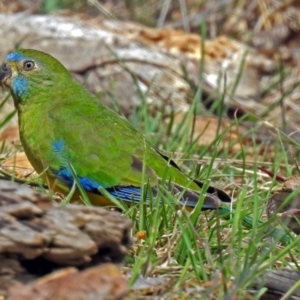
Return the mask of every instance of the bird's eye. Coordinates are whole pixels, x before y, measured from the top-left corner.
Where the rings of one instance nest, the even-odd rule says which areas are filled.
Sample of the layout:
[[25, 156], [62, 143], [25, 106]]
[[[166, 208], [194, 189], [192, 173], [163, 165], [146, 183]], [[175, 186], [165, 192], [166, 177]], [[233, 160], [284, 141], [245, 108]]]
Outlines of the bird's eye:
[[3, 63], [2, 66], [2, 70], [3, 72], [7, 72], [9, 68], [7, 63]]
[[29, 71], [33, 69], [35, 65], [36, 64], [32, 61], [30, 60], [26, 60], [28, 61], [25, 61], [23, 65], [23, 69], [26, 71]]

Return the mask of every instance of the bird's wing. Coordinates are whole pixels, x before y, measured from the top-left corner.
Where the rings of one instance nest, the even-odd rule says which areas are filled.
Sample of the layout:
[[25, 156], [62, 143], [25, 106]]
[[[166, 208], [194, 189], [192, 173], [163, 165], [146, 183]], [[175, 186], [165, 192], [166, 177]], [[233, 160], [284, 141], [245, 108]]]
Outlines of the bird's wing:
[[[154, 155], [161, 159], [158, 154], [147, 154], [155, 151], [138, 132], [133, 129], [126, 120], [116, 115], [108, 109], [101, 111], [99, 107], [94, 107], [93, 105], [85, 104], [78, 106], [70, 107], [70, 109], [58, 107], [51, 109], [49, 113], [49, 118], [53, 132], [53, 138], [51, 142], [51, 146], [55, 155], [50, 158], [55, 161], [44, 162], [49, 166], [55, 165], [57, 176], [65, 177], [67, 183], [70, 170], [68, 165], [72, 165], [78, 176], [90, 181], [93, 186], [94, 183], [106, 188], [117, 186], [135, 186], [140, 187], [143, 181], [143, 172], [151, 186], [158, 184], [158, 178], [156, 173], [149, 165], [144, 163], [151, 155], [151, 159], [155, 159]], [[162, 159], [161, 160], [167, 167], [167, 162]]]

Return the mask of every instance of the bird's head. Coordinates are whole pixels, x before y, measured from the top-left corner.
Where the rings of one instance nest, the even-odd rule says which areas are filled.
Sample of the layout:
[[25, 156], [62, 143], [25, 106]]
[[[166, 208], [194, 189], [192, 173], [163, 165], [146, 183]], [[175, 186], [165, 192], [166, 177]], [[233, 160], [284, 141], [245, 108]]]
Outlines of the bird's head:
[[52, 56], [40, 51], [29, 49], [23, 49], [8, 54], [0, 70], [0, 83], [2, 87], [8, 87], [12, 94], [16, 105], [20, 102], [25, 101], [33, 95], [37, 90], [40, 94], [44, 89], [49, 92], [49, 87], [57, 88], [56, 85], [64, 79], [71, 76], [64, 66]]

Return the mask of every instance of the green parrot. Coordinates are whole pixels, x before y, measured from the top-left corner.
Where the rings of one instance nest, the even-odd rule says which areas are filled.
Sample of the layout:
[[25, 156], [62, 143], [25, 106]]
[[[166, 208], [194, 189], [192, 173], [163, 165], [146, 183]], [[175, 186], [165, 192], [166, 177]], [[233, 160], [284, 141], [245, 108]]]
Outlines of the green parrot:
[[[52, 190], [65, 194], [69, 193], [74, 184], [79, 185], [83, 188], [94, 205], [112, 205], [109, 195], [129, 203], [141, 201], [143, 185], [150, 186], [153, 196], [157, 195], [162, 184], [179, 201], [173, 205], [185, 206], [189, 209], [193, 209], [199, 200], [203, 183], [192, 180], [182, 172], [175, 163], [160, 153], [125, 119], [107, 107], [98, 99], [73, 79], [71, 75], [61, 63], [50, 55], [40, 51], [29, 49], [23, 49], [8, 54], [0, 70], [0, 78], [1, 86], [10, 88], [18, 114], [20, 138], [27, 156], [33, 167], [44, 179]], [[225, 192], [209, 186], [204, 198], [203, 209], [215, 209], [220, 207], [223, 202], [231, 202], [230, 198]]]

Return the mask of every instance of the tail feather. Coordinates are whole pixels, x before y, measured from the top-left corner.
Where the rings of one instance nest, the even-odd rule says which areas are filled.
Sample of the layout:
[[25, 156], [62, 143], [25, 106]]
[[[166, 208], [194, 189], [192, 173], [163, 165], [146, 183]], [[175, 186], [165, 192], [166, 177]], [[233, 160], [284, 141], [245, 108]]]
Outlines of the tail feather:
[[[199, 193], [191, 190], [185, 189], [180, 186], [172, 184], [168, 189], [167, 187], [163, 190], [156, 187], [151, 188], [151, 192], [153, 197], [155, 197], [161, 193], [162, 194], [171, 195], [175, 198], [180, 196], [179, 204], [188, 207], [192, 209], [196, 206], [198, 202], [200, 197]], [[140, 187], [128, 186], [117, 186], [112, 188], [106, 189], [110, 194], [118, 199], [122, 200], [126, 202], [131, 202], [140, 203], [142, 195], [141, 193], [142, 191]], [[204, 200], [202, 207], [204, 209], [217, 209], [222, 205], [222, 201], [215, 195], [210, 194], [206, 194]], [[94, 190], [94, 193], [101, 193], [97, 190]]]

